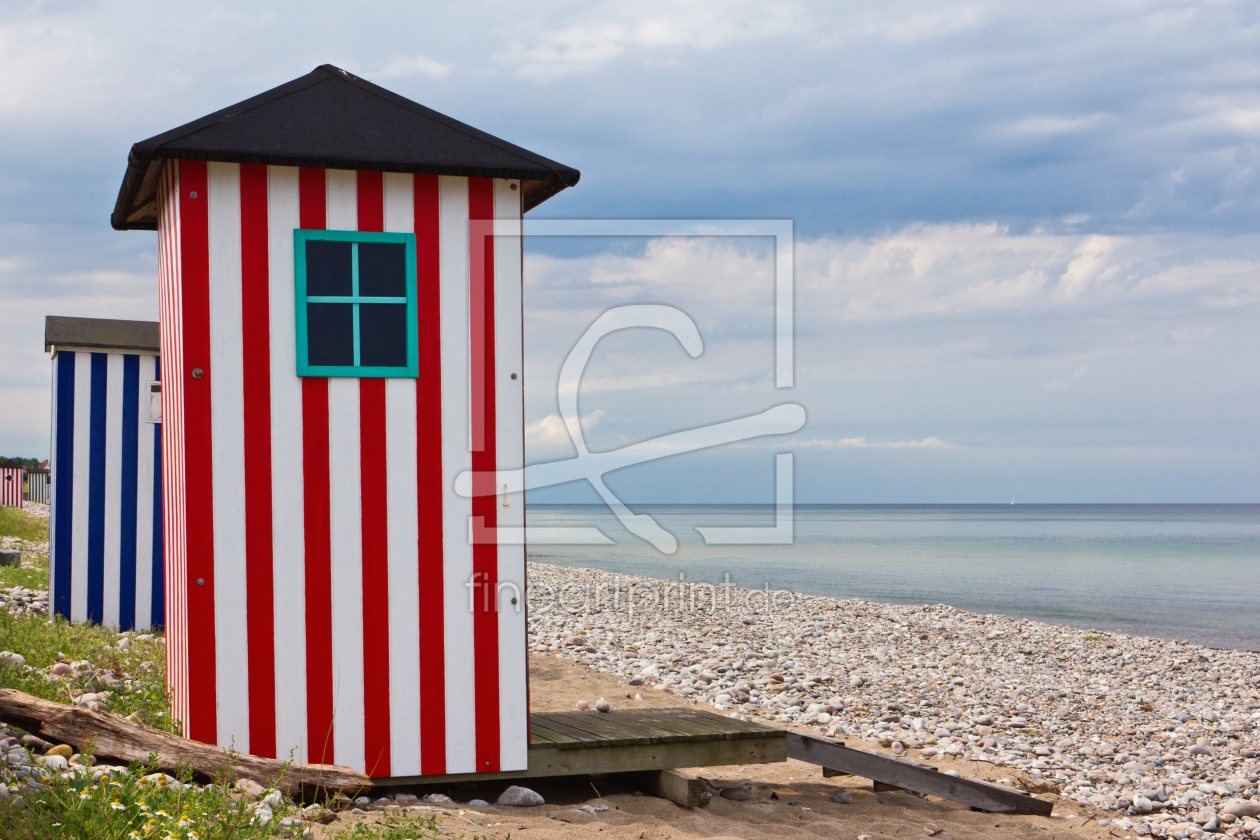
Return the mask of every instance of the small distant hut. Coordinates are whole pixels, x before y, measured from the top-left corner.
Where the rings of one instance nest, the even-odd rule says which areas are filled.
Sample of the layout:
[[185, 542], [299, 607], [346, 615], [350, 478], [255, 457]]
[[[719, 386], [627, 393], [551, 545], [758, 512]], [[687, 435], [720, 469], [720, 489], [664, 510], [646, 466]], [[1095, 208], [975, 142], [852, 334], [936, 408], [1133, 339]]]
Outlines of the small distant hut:
[[25, 501], [34, 503], [49, 504], [50, 480], [50, 470], [46, 469], [27, 470], [26, 475], [24, 497]]
[[[529, 742], [523, 540], [498, 536], [524, 530], [523, 498], [495, 493], [494, 472], [523, 467], [522, 214], [577, 181], [579, 173], [325, 64], [297, 80], [133, 146], [112, 220], [115, 229], [159, 231], [161, 349], [168, 371], [163, 392], [169, 683], [188, 737], [263, 756], [345, 765], [381, 777], [525, 770]], [[489, 492], [469, 500], [454, 493], [455, 478], [469, 469], [489, 478]]]
[[165, 624], [163, 547], [160, 371], [158, 323], [50, 316], [46, 318], [45, 349], [52, 353], [53, 388], [49, 579], [51, 610], [70, 620], [95, 622], [124, 630], [144, 629]]
[[0, 505], [22, 509], [23, 505], [23, 484], [25, 473], [24, 468], [0, 468]]

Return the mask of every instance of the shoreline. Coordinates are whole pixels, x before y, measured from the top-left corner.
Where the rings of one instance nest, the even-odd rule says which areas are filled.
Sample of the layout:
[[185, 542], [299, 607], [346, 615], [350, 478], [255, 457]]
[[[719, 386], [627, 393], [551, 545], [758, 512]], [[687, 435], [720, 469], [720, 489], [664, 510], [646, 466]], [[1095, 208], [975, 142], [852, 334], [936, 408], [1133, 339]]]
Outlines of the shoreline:
[[[1048, 615], [1043, 612], [994, 609], [978, 606], [966, 606], [960, 607], [942, 602], [939, 606], [947, 606], [975, 615], [993, 616], [1018, 621], [1026, 621], [1085, 632], [1097, 632], [1192, 646], [1223, 652], [1229, 651], [1260, 654], [1260, 638], [1254, 642], [1255, 647], [1241, 647], [1217, 646], [1185, 637], [1144, 633], [1138, 628], [1126, 628], [1113, 623], [1091, 624], [1086, 620], [1075, 621], [1069, 617]], [[648, 573], [621, 572], [578, 565], [569, 565], [547, 561], [558, 559], [553, 555], [531, 554], [526, 557], [528, 563], [546, 565], [654, 581], [664, 584], [677, 582], [673, 579]], [[864, 595], [847, 598], [816, 591], [797, 591], [784, 589], [798, 596], [825, 598], [840, 601], [849, 601], [896, 607], [919, 607], [925, 605], [916, 599], [892, 600]], [[731, 588], [743, 591], [750, 587], [731, 584]], [[702, 583], [698, 580], [687, 583]]]
[[[623, 679], [644, 691], [666, 691], [724, 713], [791, 726], [825, 736], [863, 739], [920, 762], [947, 756], [1018, 770], [1084, 807], [1104, 809], [1099, 816], [1119, 829], [1191, 836], [1212, 825], [1253, 834], [1260, 825], [1260, 725], [1260, 654], [1108, 631], [1092, 631], [1002, 615], [974, 613], [944, 605], [902, 605], [798, 593], [772, 610], [694, 610], [685, 599], [633, 602], [634, 585], [646, 588], [677, 582], [529, 560], [529, 585], [588, 589], [602, 596], [583, 603], [530, 604], [530, 647]], [[730, 588], [736, 602], [755, 590]]]

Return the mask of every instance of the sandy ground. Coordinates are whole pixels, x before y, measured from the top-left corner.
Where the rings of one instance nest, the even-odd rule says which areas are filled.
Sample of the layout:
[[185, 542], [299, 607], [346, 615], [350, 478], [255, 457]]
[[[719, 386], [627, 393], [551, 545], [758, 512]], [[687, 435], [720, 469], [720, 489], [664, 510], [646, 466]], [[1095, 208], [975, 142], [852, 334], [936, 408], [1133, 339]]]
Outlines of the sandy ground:
[[[972, 812], [965, 806], [929, 797], [924, 800], [907, 793], [874, 793], [868, 780], [844, 776], [824, 779], [816, 766], [792, 760], [777, 764], [686, 769], [721, 789], [750, 783], [758, 799], [739, 803], [715, 795], [708, 806], [690, 809], [620, 786], [610, 776], [530, 781], [529, 785], [545, 797], [548, 804], [534, 808], [492, 807], [471, 808], [463, 804], [476, 797], [493, 802], [508, 783], [411, 788], [412, 793], [443, 792], [455, 799], [444, 819], [444, 836], [595, 838], [602, 840], [682, 840], [686, 838], [840, 838], [848, 840], [939, 836], [945, 838], [1052, 838], [1062, 840], [1127, 836], [1125, 832], [1101, 827], [1075, 803], [1047, 795], [1055, 804], [1055, 817], [1013, 817]], [[553, 656], [530, 656], [531, 711], [568, 711], [582, 698], [592, 703], [603, 696], [617, 709], [678, 707], [687, 705], [684, 699], [662, 691], [642, 690], [643, 700], [632, 699], [641, 690]], [[1018, 777], [1010, 769], [943, 759], [941, 769], [989, 781]], [[829, 796], [841, 791], [853, 794], [853, 805], [830, 803]], [[341, 817], [338, 828], [357, 820], [378, 821], [376, 814], [366, 817]], [[593, 815], [575, 809], [587, 805], [609, 808]], [[868, 743], [849, 742], [849, 746], [877, 753]]]

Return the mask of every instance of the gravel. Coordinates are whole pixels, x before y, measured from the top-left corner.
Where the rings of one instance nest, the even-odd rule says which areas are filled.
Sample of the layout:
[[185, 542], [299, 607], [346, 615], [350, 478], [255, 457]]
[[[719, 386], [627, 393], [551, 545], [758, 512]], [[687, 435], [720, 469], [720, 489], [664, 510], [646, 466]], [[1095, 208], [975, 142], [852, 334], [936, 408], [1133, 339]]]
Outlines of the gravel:
[[1055, 791], [1085, 807], [1114, 812], [1112, 824], [1145, 836], [1194, 837], [1212, 823], [1230, 835], [1260, 838], [1260, 820], [1241, 814], [1260, 807], [1260, 654], [1093, 630], [1085, 631], [1003, 616], [974, 614], [945, 605], [902, 606], [802, 595], [769, 597], [762, 591], [718, 587], [716, 607], [708, 589], [668, 581], [530, 562], [530, 647], [656, 690], [669, 691], [733, 716], [788, 725], [827, 736], [865, 739], [918, 761], [939, 761], [942, 754], [1018, 770], [1041, 792]]

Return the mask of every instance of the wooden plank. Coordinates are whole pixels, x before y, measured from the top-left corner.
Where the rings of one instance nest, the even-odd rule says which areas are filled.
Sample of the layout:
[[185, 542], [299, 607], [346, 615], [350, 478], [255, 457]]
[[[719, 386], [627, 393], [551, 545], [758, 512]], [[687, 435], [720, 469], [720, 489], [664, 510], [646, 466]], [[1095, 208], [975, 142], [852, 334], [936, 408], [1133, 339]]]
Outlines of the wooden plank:
[[682, 807], [692, 808], [705, 806], [711, 799], [711, 794], [702, 779], [671, 769], [647, 773], [643, 786], [652, 794], [669, 800]]
[[[580, 748], [585, 746], [585, 741], [566, 733], [560, 732], [545, 726], [538, 722], [531, 719], [530, 726], [531, 734], [531, 749], [537, 744], [543, 747], [556, 746], [562, 748]], [[536, 742], [532, 740], [533, 733], [537, 733], [541, 737], [547, 740]]]
[[731, 739], [741, 737], [746, 737], [748, 733], [723, 724], [723, 719], [715, 715], [702, 715], [682, 713], [664, 714], [654, 717], [653, 721], [656, 725], [666, 727], [673, 727], [681, 731], [701, 737], [714, 737], [722, 739]]
[[701, 710], [689, 710], [678, 712], [667, 710], [653, 710], [647, 713], [652, 714], [659, 719], [682, 719], [690, 725], [718, 730], [736, 737], [760, 737], [769, 732], [782, 731], [765, 725], [746, 720], [728, 717]]
[[697, 767], [771, 763], [785, 761], [787, 757], [787, 742], [782, 731], [776, 731], [779, 737], [729, 740], [688, 741], [650, 745], [613, 745], [591, 749], [576, 749], [534, 744], [529, 751], [529, 766], [527, 770], [492, 773], [451, 774], [439, 776], [413, 776], [374, 780], [379, 785], [442, 784], [461, 781], [481, 781], [645, 771]]
[[551, 716], [537, 715], [530, 718], [537, 717], [541, 725], [555, 732], [566, 735], [574, 739], [573, 747], [594, 748], [600, 748], [612, 745], [610, 740], [595, 736], [591, 731], [582, 728], [561, 718]]
[[545, 724], [559, 719], [569, 726], [589, 732], [593, 738], [617, 743], [638, 744], [660, 743], [662, 739], [646, 727], [636, 727], [630, 722], [623, 723], [610, 713], [590, 712], [560, 714], [540, 715], [540, 719]]
[[853, 750], [838, 742], [789, 732], [787, 736], [787, 753], [789, 757], [852, 775], [865, 777], [879, 783], [955, 801], [985, 812], [1050, 816], [1052, 803], [989, 783], [949, 775], [906, 761]]

